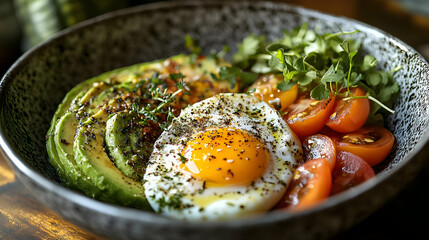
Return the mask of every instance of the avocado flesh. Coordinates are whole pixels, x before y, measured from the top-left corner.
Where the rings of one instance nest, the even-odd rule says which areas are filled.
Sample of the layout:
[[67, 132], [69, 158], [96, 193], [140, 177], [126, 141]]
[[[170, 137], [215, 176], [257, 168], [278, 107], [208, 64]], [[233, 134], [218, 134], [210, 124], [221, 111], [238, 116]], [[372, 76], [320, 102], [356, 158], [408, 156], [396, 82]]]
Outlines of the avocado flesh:
[[73, 150], [74, 146], [73, 142], [79, 123], [87, 120], [94, 112], [98, 111], [98, 106], [109, 99], [112, 95], [111, 85], [107, 84], [99, 84], [96, 86], [88, 89], [85, 94], [81, 93], [76, 96], [68, 110], [56, 124], [53, 136], [57, 154], [65, 171], [68, 176], [64, 179], [69, 179], [69, 182], [77, 184], [77, 186], [73, 186], [74, 189], [78, 189], [80, 190], [90, 197], [99, 199], [106, 202], [116, 203], [116, 201], [114, 197], [104, 192], [96, 185], [91, 180], [91, 176], [85, 174], [76, 163]]
[[62, 102], [59, 106], [52, 120], [51, 125], [48, 131], [47, 140], [47, 145], [46, 143], [50, 163], [52, 164], [57, 171], [62, 182], [66, 186], [73, 189], [77, 190], [80, 188], [71, 176], [68, 170], [65, 165], [67, 164], [58, 154], [57, 146], [55, 143], [55, 129], [58, 123], [60, 118], [67, 112], [74, 99], [79, 95], [83, 95], [82, 92], [85, 88], [87, 84], [80, 84], [69, 91]]
[[102, 190], [105, 194], [110, 196], [120, 203], [126, 206], [132, 206], [143, 209], [151, 209], [144, 195], [144, 190], [141, 182], [127, 177], [114, 165], [105, 151], [104, 144], [105, 125], [110, 113], [103, 108], [84, 123], [77, 131], [74, 143], [75, 147], [74, 148], [75, 159], [80, 168], [87, 176], [91, 176], [92, 182]]
[[[129, 72], [141, 67], [141, 65], [129, 68], [113, 71], [88, 80], [76, 86], [71, 90], [67, 94], [62, 102], [59, 106], [53, 118], [48, 132], [46, 145], [50, 163], [52, 164], [57, 171], [62, 183], [67, 187], [84, 192], [88, 196], [108, 202], [114, 202], [111, 197], [106, 197], [100, 194], [100, 189], [93, 184], [83, 172], [79, 169], [74, 160], [73, 147], [73, 138], [76, 128], [68, 129], [72, 126], [76, 126], [75, 121], [77, 121], [74, 114], [70, 113], [78, 111], [79, 106], [84, 104], [85, 100], [92, 100], [89, 96], [96, 96], [99, 91], [91, 88], [92, 84], [95, 82], [99, 82], [112, 75], [113, 74], [118, 74], [126, 76]], [[95, 102], [96, 104], [101, 102], [101, 98], [99, 96]], [[71, 139], [65, 139], [64, 134], [71, 136]], [[60, 141], [72, 143], [68, 146]], [[70, 121], [74, 123], [69, 125]], [[92, 109], [88, 111], [94, 111]], [[57, 136], [61, 133], [61, 136]], [[68, 127], [63, 126], [68, 125]]]
[[[100, 191], [82, 172], [75, 163], [73, 152], [73, 139], [78, 123], [75, 113], [78, 110], [79, 106], [89, 106], [85, 103], [91, 101], [91, 96], [95, 96], [106, 87], [101, 86], [91, 87], [87, 83], [71, 91], [67, 96], [60, 107], [58, 112], [58, 116], [63, 115], [58, 120], [57, 119], [48, 143], [56, 148], [50, 147], [52, 152], [51, 163], [54, 161], [60, 163], [65, 175], [60, 179], [66, 180], [72, 184], [72, 188], [83, 192], [90, 197], [104, 199], [108, 201], [110, 199], [102, 197]], [[55, 156], [53, 154], [55, 150]], [[83, 111], [82, 107], [80, 110]]]
[[[105, 102], [114, 97], [118, 85], [104, 84], [98, 84], [88, 89], [85, 94], [78, 94], [73, 101], [75, 106], [72, 105], [69, 109], [58, 122], [56, 125], [54, 133], [54, 141], [59, 158], [64, 160], [62, 162], [66, 171], [69, 176], [70, 182], [77, 183], [80, 190], [90, 197], [99, 199], [106, 202], [123, 204], [121, 202], [117, 202], [117, 199], [109, 193], [101, 189], [94, 182], [91, 175], [87, 175], [76, 162], [74, 150], [74, 138], [80, 123], [87, 121], [95, 112], [99, 111], [100, 106]], [[118, 79], [118, 83], [127, 79]], [[125, 85], [130, 85], [130, 83], [126, 83]], [[142, 206], [140, 204], [134, 207]]]
[[[77, 126], [79, 123], [73, 113], [68, 112], [60, 119], [56, 127], [55, 132], [54, 142], [57, 147], [57, 152], [60, 159], [63, 159], [62, 163], [64, 164], [70, 179], [79, 186], [79, 189], [87, 195], [93, 198], [101, 198], [101, 191], [90, 179], [90, 177], [83, 173], [76, 163], [74, 159], [73, 146], [73, 140]], [[107, 197], [102, 199], [109, 200]]]
[[64, 186], [77, 190], [78, 188], [73, 180], [69, 178], [69, 177], [66, 173], [65, 169], [62, 162], [59, 157], [57, 151], [55, 147], [55, 143], [53, 142], [53, 138], [48, 138], [47, 141], [46, 145], [50, 162], [51, 164], [56, 170], [58, 174], [60, 179]]
[[[105, 182], [99, 183], [98, 179], [93, 179], [95, 175], [87, 173], [86, 169], [81, 166], [78, 162], [83, 154], [86, 156], [84, 151], [80, 154], [76, 154], [74, 149], [79, 147], [74, 139], [77, 138], [80, 126], [86, 122], [90, 122], [97, 118], [91, 114], [98, 112], [103, 105], [116, 95], [117, 85], [112, 86], [108, 84], [97, 84], [96, 86], [89, 89], [85, 94], [77, 95], [73, 101], [77, 105], [74, 107], [70, 107], [56, 125], [54, 133], [54, 140], [58, 154], [69, 176], [70, 181], [78, 184], [79, 189], [87, 195], [94, 198], [107, 202], [113, 203], [117, 203], [138, 208], [148, 209], [145, 199], [141, 199], [144, 195], [139, 194], [137, 200], [130, 197], [126, 194], [121, 194], [125, 198], [120, 198], [111, 191], [106, 191], [106, 189], [115, 189], [114, 185], [105, 186]], [[131, 83], [124, 83], [125, 87], [131, 85]], [[102, 129], [106, 128], [102, 126], [96, 126]], [[98, 143], [102, 147], [102, 143]], [[137, 185], [141, 186], [141, 182]], [[93, 155], [91, 158], [95, 158]], [[125, 79], [120, 79], [124, 81]]]
[[[79, 122], [84, 122], [106, 102], [113, 98], [117, 89], [122, 87], [132, 85], [124, 82], [131, 80], [134, 72], [139, 72], [146, 71], [146, 75], [153, 74], [150, 70], [150, 66], [159, 62], [141, 64], [103, 74], [97, 77], [88, 80], [78, 85], [68, 93], [55, 114], [50, 128], [48, 134], [47, 149], [51, 164], [56, 168], [63, 184], [68, 187], [76, 190], [80, 190], [88, 196], [107, 202], [121, 204], [144, 209], [150, 209], [148, 205], [143, 201], [127, 201], [119, 200], [108, 192], [104, 191], [98, 185], [94, 184], [90, 176], [80, 169], [75, 160], [75, 155], [73, 151], [74, 145], [74, 139]], [[111, 80], [108, 80], [112, 75], [115, 76], [115, 84], [110, 84]], [[94, 84], [95, 83], [105, 83], [103, 84]]]
[[[75, 163], [91, 183], [101, 190], [101, 195], [97, 196], [100, 200], [111, 202], [115, 202], [126, 206], [130, 206], [142, 209], [151, 209], [144, 196], [144, 190], [141, 182], [139, 178], [129, 179], [120, 171], [110, 159], [106, 152], [104, 141], [104, 135], [106, 127], [106, 122], [111, 114], [111, 109], [118, 107], [117, 99], [125, 92], [131, 91], [139, 81], [134, 81], [127, 78], [118, 80], [116, 85], [106, 88], [97, 95], [87, 98], [91, 104], [86, 104], [85, 100], [81, 103], [88, 107], [82, 110], [78, 113], [83, 116], [80, 120], [80, 125], [77, 119], [71, 116], [69, 122], [64, 124], [71, 129], [69, 136], [65, 136], [66, 139], [74, 140], [73, 146], [62, 146], [68, 148], [69, 156], [75, 156], [70, 161]], [[88, 139], [99, 140], [89, 144]], [[88, 138], [88, 136], [93, 136], [97, 139]], [[87, 93], [96, 91], [89, 90]], [[85, 192], [85, 188], [80, 190]], [[120, 159], [126, 161], [125, 159]]]
[[[132, 115], [123, 113], [117, 113], [106, 122], [106, 135], [105, 140], [111, 157], [115, 164], [126, 176], [134, 179], [143, 178], [145, 167], [146, 169], [146, 164], [153, 149], [153, 145], [161, 131], [160, 128], [151, 128], [138, 123], [138, 118]], [[160, 132], [157, 135], [156, 131]]]

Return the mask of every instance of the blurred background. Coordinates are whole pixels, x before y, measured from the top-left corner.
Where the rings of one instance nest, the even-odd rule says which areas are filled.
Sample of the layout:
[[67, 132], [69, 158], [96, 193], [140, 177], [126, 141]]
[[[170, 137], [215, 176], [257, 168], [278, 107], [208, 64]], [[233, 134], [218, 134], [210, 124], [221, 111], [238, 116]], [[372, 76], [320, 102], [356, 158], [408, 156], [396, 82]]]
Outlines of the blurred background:
[[[61, 30], [89, 18], [108, 12], [120, 9], [153, 2], [157, 0], [0, 0], [0, 77], [4, 74], [10, 66], [22, 53]], [[380, 28], [403, 40], [421, 52], [425, 57], [429, 57], [429, 0], [282, 0], [290, 3], [338, 15], [350, 17]]]
[[[0, 78], [7, 70], [25, 51], [47, 39], [57, 32], [85, 20], [107, 12], [157, 1], [153, 0], [0, 0]], [[403, 40], [429, 59], [429, 0], [282, 0], [286, 2], [329, 13], [353, 18], [377, 27]], [[362, 223], [339, 235], [334, 239], [427, 239], [427, 217], [429, 213], [429, 193], [427, 187], [429, 172], [429, 161], [422, 171], [411, 184], [394, 199]], [[9, 185], [15, 187], [7, 195], [0, 199], [0, 206], [9, 209], [10, 216], [1, 218], [0, 213], [0, 225], [5, 224], [0, 230], [10, 233], [0, 232], [0, 236], [12, 236], [6, 239], [30, 239], [56, 239], [59, 233], [67, 234], [73, 239], [97, 239], [90, 234], [80, 230], [73, 225], [65, 222], [54, 213], [39, 204], [19, 185]], [[15, 181], [13, 174], [4, 161], [0, 157], [0, 186]], [[32, 213], [28, 220], [18, 224], [16, 221], [24, 219], [22, 213]], [[25, 210], [21, 206], [32, 206]], [[33, 208], [40, 208], [36, 212]], [[12, 223], [9, 219], [15, 219]], [[51, 238], [46, 234], [52, 234]]]

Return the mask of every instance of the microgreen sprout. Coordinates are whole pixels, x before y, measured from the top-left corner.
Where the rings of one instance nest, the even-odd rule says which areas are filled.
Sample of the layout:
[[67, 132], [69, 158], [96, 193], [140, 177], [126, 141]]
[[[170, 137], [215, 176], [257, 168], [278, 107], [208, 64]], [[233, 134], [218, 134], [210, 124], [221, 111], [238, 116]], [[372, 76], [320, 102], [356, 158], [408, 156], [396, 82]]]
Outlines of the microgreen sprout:
[[[159, 74], [155, 72], [152, 77], [148, 81], [147, 90], [152, 100], [160, 103], [156, 107], [152, 104], [148, 104], [141, 108], [137, 102], [132, 103], [131, 109], [139, 114], [143, 115], [145, 118], [140, 121], [141, 124], [147, 124], [148, 119], [158, 123], [163, 131], [171, 122], [175, 116], [173, 112], [172, 104], [180, 93], [184, 92], [185, 88], [185, 84], [183, 80], [184, 76], [180, 73], [174, 73], [169, 75], [170, 79], [177, 81], [176, 86], [177, 90], [172, 93], [167, 93], [167, 87], [162, 90], [159, 86], [165, 82], [159, 78]], [[166, 114], [166, 120], [162, 122], [159, 122], [158, 114]]]
[[376, 57], [369, 55], [364, 55], [359, 51], [361, 42], [353, 39], [342, 39], [345, 35], [360, 34], [359, 30], [345, 32], [341, 30], [336, 33], [320, 34], [313, 30], [309, 29], [307, 23], [290, 31], [284, 31], [283, 37], [269, 43], [264, 36], [250, 35], [243, 39], [242, 43], [238, 45], [238, 51], [233, 57], [233, 65], [227, 68], [221, 69], [220, 78], [225, 79], [235, 86], [237, 79], [241, 80], [241, 89], [248, 87], [257, 79], [260, 74], [267, 74], [271, 73], [283, 75], [284, 81], [278, 83], [277, 88], [282, 91], [288, 91], [293, 85], [298, 84], [301, 92], [310, 92], [310, 96], [317, 100], [327, 99], [332, 95], [346, 99], [357, 98], [352, 96], [351, 87], [360, 87], [366, 91], [368, 95], [357, 97], [370, 99], [375, 104], [371, 105], [372, 110], [368, 119], [379, 119], [379, 110], [383, 109], [391, 113], [395, 112], [390, 108], [399, 93], [399, 86], [393, 79], [393, 74], [402, 68], [399, 66], [388, 72], [376, 69], [378, 63]]

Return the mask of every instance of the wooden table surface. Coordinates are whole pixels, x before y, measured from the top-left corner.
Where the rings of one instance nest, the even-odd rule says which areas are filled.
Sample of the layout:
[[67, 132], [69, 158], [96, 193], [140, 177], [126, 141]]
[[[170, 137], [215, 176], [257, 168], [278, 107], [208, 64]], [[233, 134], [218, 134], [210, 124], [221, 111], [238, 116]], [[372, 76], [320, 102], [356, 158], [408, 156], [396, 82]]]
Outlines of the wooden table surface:
[[[90, 233], [85, 231], [64, 219], [54, 212], [40, 203], [33, 196], [20, 182], [15, 176], [13, 172], [1, 154], [0, 155], [0, 239], [8, 240], [23, 239], [78, 239], [102, 239]], [[429, 182], [429, 160], [415, 180], [396, 197], [383, 207], [361, 223], [349, 230], [334, 237], [335, 240], [342, 239], [397, 239], [400, 237], [403, 239], [427, 239], [426, 230], [429, 223], [429, 189], [427, 186]]]
[[53, 211], [46, 207], [36, 200], [33, 196], [21, 183], [15, 176], [12, 170], [8, 165], [3, 156], [0, 155], [0, 239], [5, 240], [26, 239], [48, 239], [46, 240], [67, 239], [98, 239], [98, 238], [63, 219]]

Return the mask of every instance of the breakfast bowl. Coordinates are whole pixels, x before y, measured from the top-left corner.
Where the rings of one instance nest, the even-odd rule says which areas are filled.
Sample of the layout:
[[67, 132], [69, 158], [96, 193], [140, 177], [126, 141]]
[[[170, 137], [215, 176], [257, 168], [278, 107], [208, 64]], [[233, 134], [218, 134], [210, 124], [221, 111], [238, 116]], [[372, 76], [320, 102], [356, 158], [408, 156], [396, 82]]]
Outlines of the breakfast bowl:
[[[420, 54], [403, 42], [380, 30], [354, 20], [330, 15], [286, 4], [267, 2], [233, 2], [206, 1], [202, 2], [174, 2], [150, 4], [103, 15], [61, 32], [50, 39], [27, 52], [12, 66], [2, 79], [0, 87], [1, 116], [0, 121], [0, 142], [2, 150], [18, 177], [37, 199], [73, 223], [101, 236], [118, 239], [247, 239], [282, 238], [290, 235], [295, 239], [323, 239], [345, 230], [361, 221], [391, 198], [413, 178], [423, 164], [428, 147], [429, 112], [429, 65]], [[354, 188], [330, 198], [326, 201], [312, 208], [298, 212], [272, 211], [262, 216], [230, 221], [204, 222], [187, 222], [175, 220], [149, 212], [98, 201], [65, 187], [61, 182], [57, 173], [50, 163], [45, 145], [47, 132], [56, 109], [67, 92], [78, 83], [104, 72], [138, 63], [160, 59], [185, 52], [184, 39], [187, 34], [198, 40], [204, 54], [209, 54], [211, 49], [221, 49], [226, 43], [234, 49], [241, 40], [249, 34], [264, 35], [271, 39], [281, 36], [283, 30], [300, 26], [304, 23], [320, 32], [361, 31], [353, 36], [362, 42], [363, 51], [378, 58], [379, 68], [388, 71], [402, 66], [393, 76], [400, 86], [400, 94], [394, 106], [395, 113], [386, 117], [386, 126], [395, 136], [396, 140], [393, 150], [386, 160], [375, 167], [376, 177]]]

